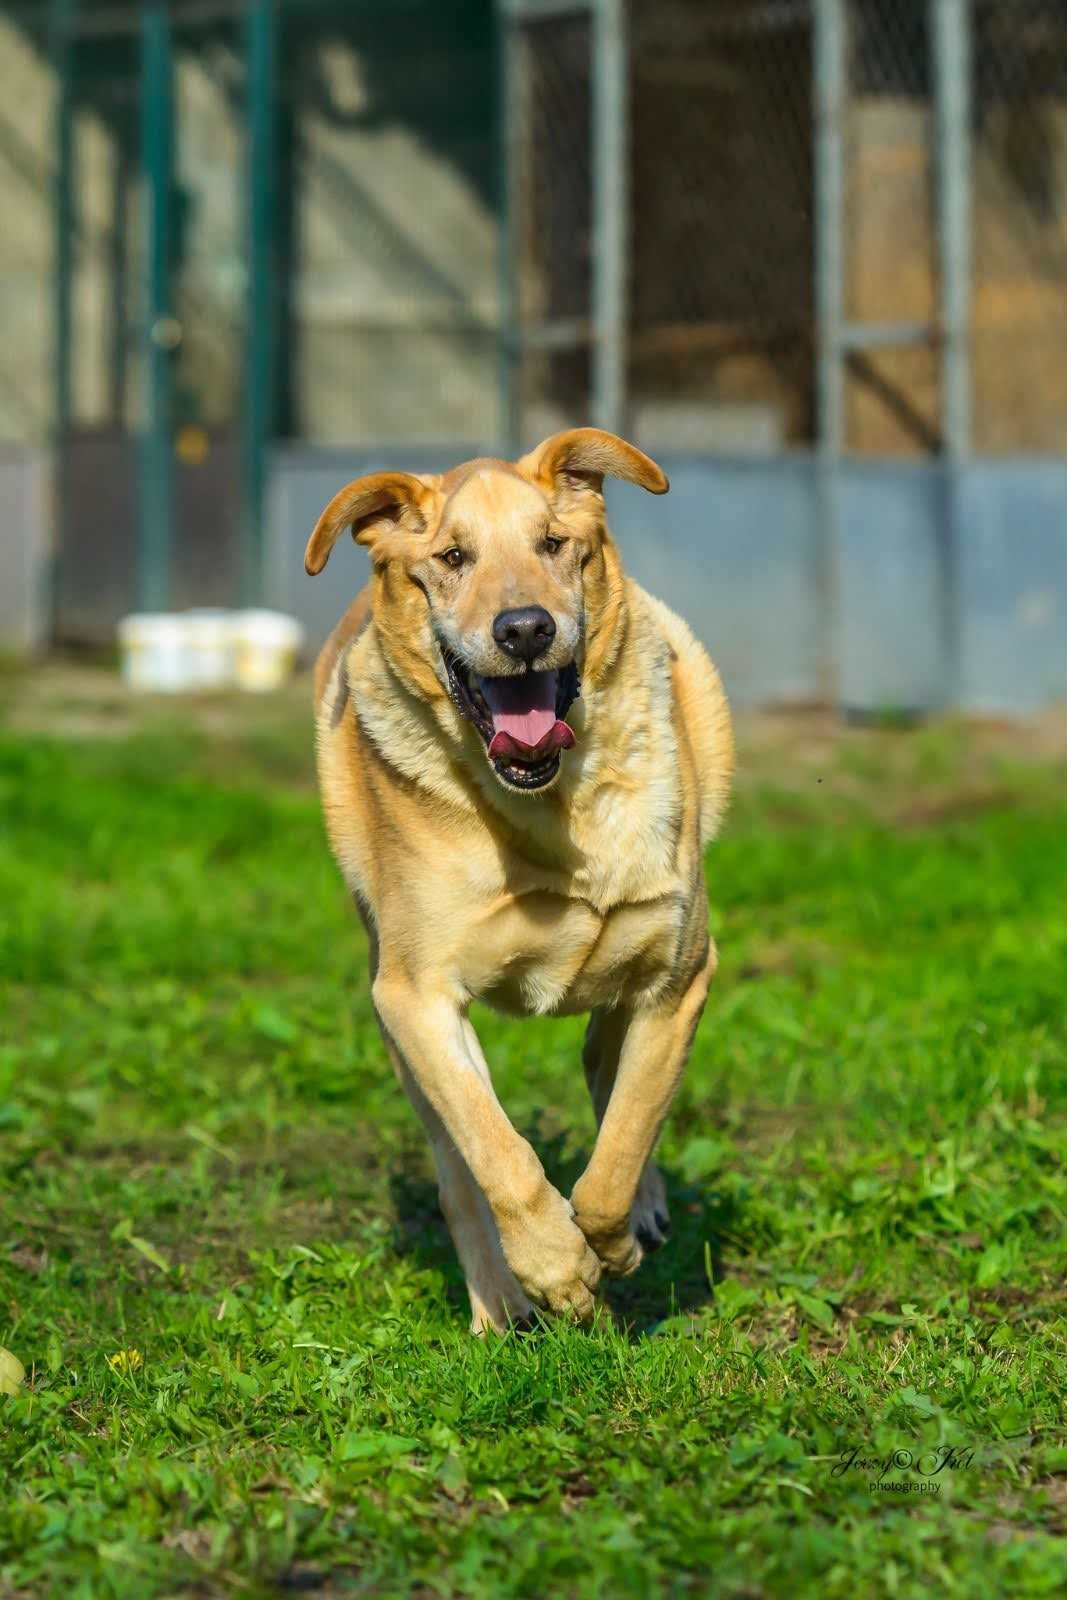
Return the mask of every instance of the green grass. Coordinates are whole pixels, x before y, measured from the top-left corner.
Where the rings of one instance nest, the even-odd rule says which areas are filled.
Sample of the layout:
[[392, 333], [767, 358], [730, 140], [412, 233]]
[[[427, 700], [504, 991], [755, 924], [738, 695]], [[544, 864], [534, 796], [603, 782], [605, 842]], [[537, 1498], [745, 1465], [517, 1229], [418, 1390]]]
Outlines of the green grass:
[[[0, 1595], [105, 1596], [327, 1594], [499, 1596], [738, 1595], [1053, 1595], [1067, 1584], [1064, 1288], [1067, 929], [1067, 805], [1063, 768], [986, 761], [977, 780], [969, 736], [952, 728], [855, 736], [804, 772], [746, 784], [711, 859], [712, 915], [723, 963], [662, 1148], [676, 1226], [671, 1244], [610, 1296], [595, 1326], [473, 1341], [422, 1138], [378, 1048], [360, 933], [325, 847], [303, 743], [261, 725], [252, 740], [225, 746], [177, 723], [96, 741], [0, 734], [0, 1339], [29, 1369], [20, 1393], [0, 1400]], [[592, 1130], [579, 1067], [580, 1021], [508, 1022], [477, 1017], [504, 1101], [563, 1185], [579, 1172]], [[840, 1470], [842, 1451], [880, 1457], [957, 1447], [933, 1495], [869, 1489], [880, 1468]], [[905, 1462], [886, 1480], [920, 1482]]]

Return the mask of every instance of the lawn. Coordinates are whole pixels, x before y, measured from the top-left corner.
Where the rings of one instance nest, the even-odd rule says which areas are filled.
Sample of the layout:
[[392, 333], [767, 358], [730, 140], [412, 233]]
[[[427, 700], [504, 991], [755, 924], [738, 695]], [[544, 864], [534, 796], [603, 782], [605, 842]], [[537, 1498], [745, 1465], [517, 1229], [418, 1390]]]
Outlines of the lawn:
[[[369, 1002], [362, 935], [326, 849], [309, 772], [309, 726], [303, 704], [214, 707], [130, 709], [116, 689], [49, 719], [22, 680], [7, 679], [0, 697], [0, 1341], [27, 1369], [18, 1393], [0, 1398], [0, 1596], [326, 1595], [511, 1596], [1049, 1596], [1067, 1587], [1065, 1172], [1067, 1085], [1067, 765], [1063, 751], [958, 728], [837, 731], [799, 719], [747, 739], [737, 802], [710, 859], [711, 916], [723, 962], [662, 1147], [676, 1228], [668, 1248], [608, 1295], [595, 1326], [474, 1340], [421, 1135], [382, 1057]], [[504, 1100], [562, 1186], [579, 1172], [592, 1130], [579, 1063], [580, 1020], [523, 1024], [476, 1016]]]

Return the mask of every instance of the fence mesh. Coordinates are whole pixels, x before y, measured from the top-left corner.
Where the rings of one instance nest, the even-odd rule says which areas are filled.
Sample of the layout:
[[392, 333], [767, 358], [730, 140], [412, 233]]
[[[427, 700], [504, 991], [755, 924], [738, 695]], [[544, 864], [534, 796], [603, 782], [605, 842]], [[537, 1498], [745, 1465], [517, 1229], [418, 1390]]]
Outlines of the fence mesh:
[[[278, 343], [283, 355], [277, 423], [280, 435], [326, 445], [490, 441], [498, 434], [499, 245], [495, 132], [494, 10], [492, 0], [279, 0], [280, 57], [273, 245], [280, 287]], [[174, 352], [175, 422], [218, 432], [241, 424], [246, 289], [247, 19], [251, 8], [241, 0], [171, 0], [173, 83], [172, 294], [181, 339]], [[81, 1], [66, 8], [72, 102], [72, 424], [83, 433], [133, 432], [143, 418], [142, 366], [147, 221], [141, 147], [142, 5], [133, 0]], [[54, 421], [57, 135], [56, 6], [22, 2], [0, 12], [0, 185], [4, 213], [18, 224], [0, 231], [0, 294], [13, 308], [13, 340], [0, 358], [0, 437], [30, 441], [48, 436]]]
[[387, 15], [383, 7], [334, 2], [311, 13], [293, 4], [286, 12], [282, 93], [289, 158], [286, 183], [288, 334], [293, 355], [287, 432], [320, 442], [490, 442], [498, 432], [497, 381], [499, 331], [493, 23], [490, 0], [407, 0]]
[[574, 416], [589, 415], [592, 261], [592, 180], [590, 147], [592, 32], [589, 16], [580, 14], [531, 22], [518, 38], [514, 79], [522, 103], [506, 108], [519, 154], [512, 176], [519, 190], [509, 198], [515, 212], [517, 258], [514, 264], [520, 325], [525, 338], [520, 365], [521, 433], [531, 441], [566, 425]]
[[936, 181], [931, 49], [926, 0], [851, 0], [846, 15], [848, 69], [845, 120], [845, 313], [851, 325], [908, 324], [925, 331], [916, 343], [896, 347], [862, 344], [848, 353], [846, 372], [846, 443], [856, 453], [882, 455], [922, 453], [939, 447], [939, 354], [936, 338], [938, 275], [935, 221]]
[[[629, 425], [653, 448], [759, 451], [812, 443], [815, 395], [813, 9], [808, 0], [630, 0]], [[1067, 450], [1067, 314], [1067, 14], [1060, 0], [973, 0], [971, 111], [972, 338], [974, 447], [982, 452]], [[846, 356], [846, 445], [860, 455], [927, 454], [941, 449], [937, 146], [930, 0], [846, 0], [844, 311], [850, 324], [907, 324], [918, 330], [909, 344], [856, 340]], [[531, 421], [589, 410], [590, 236], [589, 88], [593, 43], [588, 16], [529, 25], [530, 144], [524, 168], [525, 402]], [[554, 324], [551, 356], [538, 348], [551, 335], [537, 323]]]
[[[630, 426], [652, 449], [769, 449], [810, 439], [812, 430], [812, 187], [810, 93], [810, 7], [806, 4], [698, 3], [694, 0], [633, 0], [628, 9], [629, 74], [628, 375]], [[517, 194], [520, 298], [524, 352], [522, 367], [523, 435], [530, 436], [590, 412], [593, 173], [590, 137], [594, 36], [589, 7], [584, 14], [529, 21], [523, 29], [517, 78], [522, 104], [512, 110], [524, 139]]]
[[972, 337], [975, 446], [986, 452], [1067, 451], [1067, 10], [1060, 0], [978, 0], [974, 7], [974, 291]]
[[[596, 38], [592, 2], [538, 19], [532, 8], [520, 29], [522, 70], [498, 101], [498, 7], [481, 0], [281, 0], [282, 67], [277, 119], [278, 435], [322, 445], [489, 444], [501, 437], [501, 171], [510, 171], [524, 437], [591, 414], [594, 170], [591, 130]], [[814, 442], [816, 373], [812, 0], [629, 0], [627, 379], [630, 428], [653, 449], [774, 451]], [[972, 0], [971, 160], [973, 445], [980, 452], [1067, 451], [1067, 11], [1062, 0]], [[851, 323], [911, 323], [929, 332], [906, 347], [859, 343], [847, 356], [846, 442], [855, 453], [929, 453], [940, 448], [936, 135], [929, 0], [847, 0], [844, 263], [845, 314]], [[247, 134], [244, 0], [172, 0], [175, 114], [175, 310], [184, 335], [175, 356], [175, 417], [217, 436], [240, 429], [246, 284], [243, 177]], [[140, 5], [131, 0], [80, 0], [74, 37], [73, 422], [84, 434], [133, 436], [143, 412], [145, 196], [140, 147]], [[7, 311], [0, 365], [0, 440], [46, 439], [54, 421], [56, 106], [51, 4], [0, 3], [1, 298]], [[499, 141], [505, 126], [519, 129], [518, 158], [507, 163]]]
[[813, 380], [813, 248], [810, 7], [803, 4], [695, 4], [690, 0], [635, 0], [630, 12], [632, 55], [632, 234], [630, 379], [633, 427], [651, 448], [769, 450], [811, 439]]

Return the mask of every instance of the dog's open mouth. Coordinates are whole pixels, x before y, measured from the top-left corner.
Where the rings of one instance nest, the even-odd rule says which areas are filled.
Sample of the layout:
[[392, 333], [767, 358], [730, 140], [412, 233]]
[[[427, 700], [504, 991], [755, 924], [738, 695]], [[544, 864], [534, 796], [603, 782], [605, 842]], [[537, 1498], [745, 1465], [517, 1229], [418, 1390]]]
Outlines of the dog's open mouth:
[[480, 733], [486, 745], [488, 757], [498, 776], [509, 786], [523, 790], [536, 790], [551, 783], [559, 771], [563, 751], [575, 744], [575, 734], [564, 719], [568, 709], [580, 692], [577, 670], [573, 663], [559, 671], [528, 671], [516, 676], [482, 678], [473, 673], [450, 651], [442, 649], [451, 695], [456, 708]]

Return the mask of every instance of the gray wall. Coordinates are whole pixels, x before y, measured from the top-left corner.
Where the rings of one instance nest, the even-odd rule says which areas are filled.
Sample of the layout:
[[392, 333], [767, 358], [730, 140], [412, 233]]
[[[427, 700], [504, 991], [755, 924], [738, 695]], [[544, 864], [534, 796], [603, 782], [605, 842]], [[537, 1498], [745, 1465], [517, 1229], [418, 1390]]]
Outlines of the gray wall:
[[[709, 646], [736, 704], [810, 701], [822, 692], [821, 662], [836, 670], [840, 703], [863, 711], [926, 710], [949, 704], [973, 712], [1022, 712], [1067, 698], [1067, 461], [976, 461], [962, 468], [956, 481], [937, 464], [842, 463], [828, 491], [815, 459], [799, 456], [758, 461], [660, 457], [672, 483], [670, 495], [656, 500], [629, 486], [609, 485], [609, 518], [630, 573], [679, 612]], [[313, 581], [304, 575], [301, 556], [309, 531], [328, 498], [349, 478], [388, 466], [438, 472], [473, 450], [360, 456], [350, 452], [282, 451], [273, 460], [270, 602], [301, 617], [314, 644], [321, 640], [367, 575], [366, 557], [348, 539], [341, 541], [325, 573]], [[837, 527], [830, 545], [833, 591], [822, 593], [820, 543], [824, 506]], [[953, 494], [962, 537], [949, 538]]]
[[27, 448], [4, 446], [0, 448], [0, 649], [22, 655], [46, 643], [48, 626], [48, 567], [50, 488], [50, 469], [48, 453]]
[[978, 708], [1007, 711], [1067, 700], [1067, 461], [1034, 459], [1023, 461], [976, 461], [966, 470], [962, 482], [962, 521], [968, 532], [959, 566], [964, 704]]

